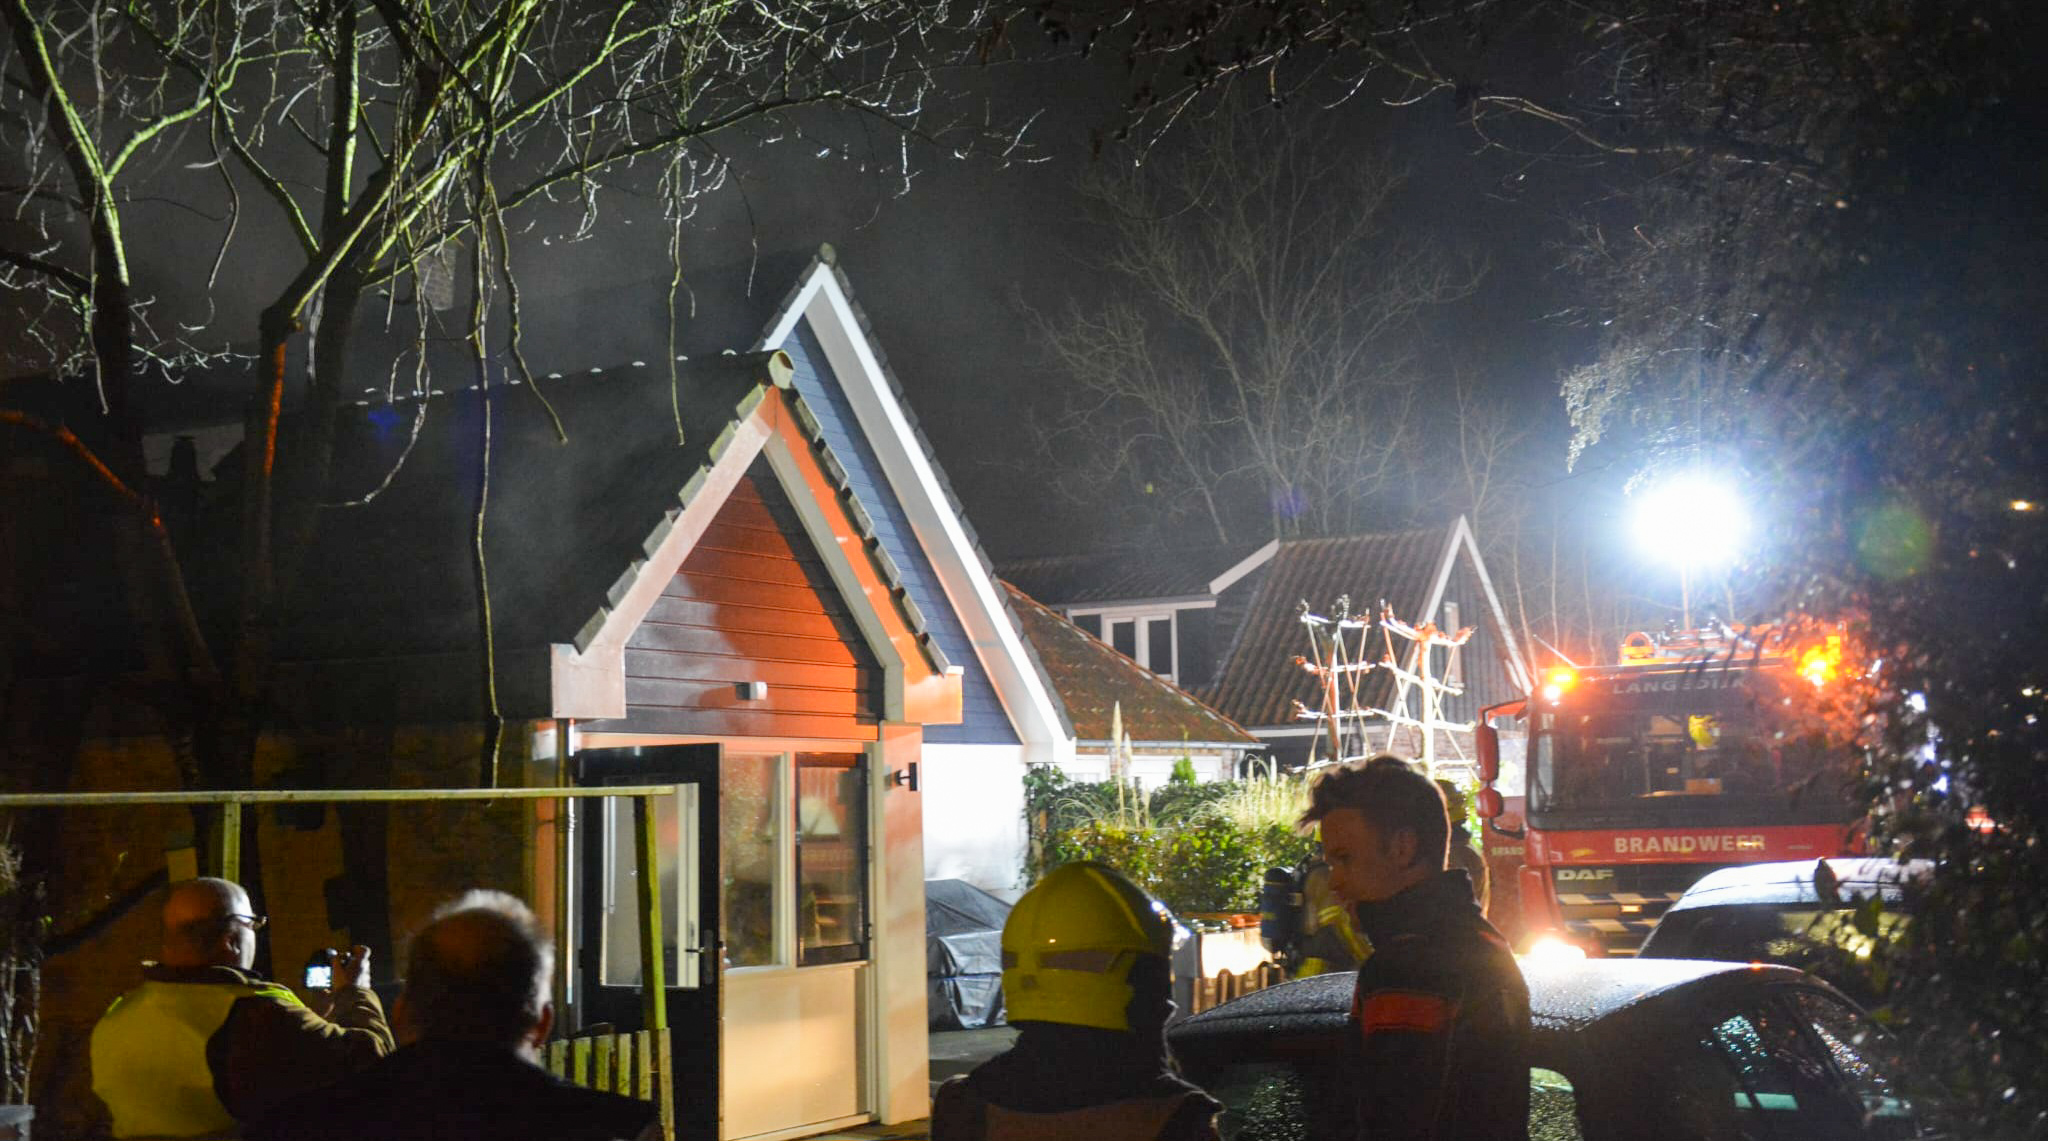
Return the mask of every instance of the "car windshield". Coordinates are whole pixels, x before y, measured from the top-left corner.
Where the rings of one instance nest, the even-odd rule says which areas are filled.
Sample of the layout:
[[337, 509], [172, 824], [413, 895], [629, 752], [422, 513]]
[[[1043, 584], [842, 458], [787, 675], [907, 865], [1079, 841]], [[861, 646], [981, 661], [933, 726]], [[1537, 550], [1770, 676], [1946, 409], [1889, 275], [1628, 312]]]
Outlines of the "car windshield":
[[1768, 904], [1692, 908], [1667, 914], [1641, 952], [1648, 957], [1779, 963], [1807, 970], [1859, 995], [1870, 991], [1865, 969], [1877, 940], [1892, 935], [1903, 920], [1901, 913], [1867, 902], [1851, 907], [1788, 906]]

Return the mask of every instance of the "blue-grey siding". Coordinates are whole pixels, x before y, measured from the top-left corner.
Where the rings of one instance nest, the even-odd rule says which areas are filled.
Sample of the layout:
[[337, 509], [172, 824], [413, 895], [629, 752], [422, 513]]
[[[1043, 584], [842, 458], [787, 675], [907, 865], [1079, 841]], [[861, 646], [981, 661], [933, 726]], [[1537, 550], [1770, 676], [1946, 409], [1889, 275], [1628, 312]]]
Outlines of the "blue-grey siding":
[[819, 420], [829, 447], [846, 468], [855, 494], [873, 520], [880, 543], [901, 570], [906, 591], [925, 617], [929, 631], [949, 660], [963, 668], [963, 721], [958, 725], [928, 726], [923, 737], [927, 742], [947, 744], [1017, 744], [1019, 739], [929, 559], [916, 540], [910, 522], [862, 431], [840, 384], [807, 321], [801, 321], [782, 347], [794, 363], [794, 385]]

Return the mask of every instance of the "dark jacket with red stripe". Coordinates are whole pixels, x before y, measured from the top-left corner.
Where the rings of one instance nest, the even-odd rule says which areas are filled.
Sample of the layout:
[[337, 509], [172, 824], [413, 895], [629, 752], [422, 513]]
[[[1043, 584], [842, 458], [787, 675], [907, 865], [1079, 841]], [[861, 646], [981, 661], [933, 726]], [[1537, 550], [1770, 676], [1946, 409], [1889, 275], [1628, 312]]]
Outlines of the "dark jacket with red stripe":
[[1478, 911], [1466, 872], [1448, 871], [1384, 901], [1357, 907], [1359, 925], [1373, 949], [1360, 969], [1353, 1001], [1361, 1141], [1527, 1141], [1529, 1008], [1527, 988], [1506, 942]]

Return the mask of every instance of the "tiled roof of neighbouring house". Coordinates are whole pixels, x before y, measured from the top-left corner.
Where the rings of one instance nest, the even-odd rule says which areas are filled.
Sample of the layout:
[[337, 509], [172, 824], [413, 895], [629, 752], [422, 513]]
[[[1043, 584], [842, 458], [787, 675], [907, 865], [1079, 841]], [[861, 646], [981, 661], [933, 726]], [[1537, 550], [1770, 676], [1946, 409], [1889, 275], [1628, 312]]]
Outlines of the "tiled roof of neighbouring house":
[[1031, 597], [1061, 607], [1092, 603], [1107, 603], [1207, 596], [1213, 581], [1258, 551], [1264, 542], [1190, 548], [1165, 548], [1032, 558], [1004, 562], [995, 569], [1002, 578]]
[[[1315, 680], [1293, 661], [1309, 652], [1309, 641], [1299, 615], [1304, 601], [1316, 613], [1327, 614], [1341, 595], [1351, 598], [1353, 616], [1376, 616], [1381, 599], [1391, 604], [1398, 619], [1418, 621], [1441, 566], [1453, 529], [1441, 528], [1281, 542], [1248, 606], [1246, 616], [1222, 662], [1217, 682], [1201, 691], [1201, 698], [1239, 724], [1254, 727], [1308, 725], [1298, 720], [1293, 705], [1298, 699], [1310, 709], [1322, 708]], [[1392, 677], [1381, 671], [1373, 671], [1360, 700], [1383, 709], [1391, 698]], [[1382, 634], [1372, 631], [1373, 657], [1380, 655]]]
[[1064, 705], [1078, 741], [1108, 741], [1115, 709], [1120, 706], [1124, 729], [1133, 742], [1175, 742], [1255, 745], [1259, 742], [1236, 723], [1095, 638], [1006, 582], [1011, 608], [1018, 617], [1021, 631], [1036, 651], [1044, 671]]

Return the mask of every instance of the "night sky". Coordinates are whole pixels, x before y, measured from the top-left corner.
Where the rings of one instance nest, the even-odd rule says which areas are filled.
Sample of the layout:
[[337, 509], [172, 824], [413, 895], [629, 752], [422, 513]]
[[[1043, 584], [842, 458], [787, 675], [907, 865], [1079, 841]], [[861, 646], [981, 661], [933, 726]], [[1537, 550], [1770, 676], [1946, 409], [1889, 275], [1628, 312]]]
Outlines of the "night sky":
[[[838, 151], [801, 139], [723, 141], [733, 180], [702, 199], [683, 236], [687, 273], [709, 293], [737, 288], [753, 264], [760, 306], [780, 298], [794, 269], [823, 242], [833, 244], [975, 529], [993, 558], [1089, 549], [1132, 534], [1103, 526], [1106, 514], [1050, 497], [1035, 477], [1045, 463], [1023, 426], [1062, 379], [1044, 365], [1019, 302], [1054, 313], [1072, 297], [1085, 306], [1102, 284], [1085, 261], [1102, 240], [1073, 185], [1092, 163], [1129, 163], [1131, 152], [1105, 140], [1124, 122], [1125, 78], [1114, 62], [1064, 58], [954, 73], [972, 89], [958, 102], [936, 107], [928, 123], [955, 113], [1006, 123], [1032, 119], [1025, 143], [1008, 161], [983, 153], [957, 159], [937, 146], [912, 149], [913, 184], [860, 170], [864, 147], [886, 162], [898, 144], [885, 134], [861, 135], [837, 121], [819, 126]], [[1570, 302], [1566, 284], [1554, 270], [1563, 214], [1582, 205], [1592, 184], [1579, 171], [1481, 148], [1444, 99], [1392, 111], [1363, 96], [1333, 110], [1289, 108], [1361, 161], [1386, 154], [1410, 176], [1393, 213], [1404, 227], [1492, 265], [1477, 292], [1436, 312], [1430, 334], [1435, 345], [1458, 351], [1490, 392], [1535, 426], [1550, 477], [1563, 479], [1564, 418], [1556, 378], [1585, 344], [1582, 335], [1549, 316]], [[600, 223], [584, 241], [567, 241], [576, 217], [567, 206], [531, 215], [515, 226], [515, 265], [529, 314], [529, 354], [538, 370], [566, 372], [632, 358], [614, 345], [646, 340], [651, 331], [587, 318], [625, 309], [588, 298], [635, 295], [638, 322], [669, 282], [668, 231], [659, 204], [622, 176], [603, 198]], [[255, 345], [254, 317], [294, 271], [291, 237], [269, 208], [248, 206], [211, 300], [189, 289], [195, 267], [212, 261], [220, 227], [194, 216], [218, 208], [218, 175], [164, 158], [149, 175], [155, 196], [129, 204], [131, 255], [141, 294], [154, 298], [157, 328], [183, 321], [246, 352]], [[1205, 124], [1196, 117], [1176, 126], [1160, 145], [1168, 150], [1198, 136]], [[438, 336], [459, 342], [460, 304]], [[579, 313], [545, 336], [554, 307]]]
[[[1029, 477], [1044, 463], [1020, 423], [1061, 379], [1044, 364], [1019, 303], [1054, 312], [1071, 296], [1085, 305], [1099, 284], [1085, 261], [1103, 235], [1087, 221], [1075, 181], [1093, 163], [1126, 162], [1130, 152], [1090, 146], [1120, 123], [1122, 88], [1113, 68], [1063, 60], [990, 73], [987, 98], [999, 118], [1042, 112], [1027, 135], [1030, 162], [915, 152], [916, 177], [908, 191], [798, 142], [733, 152], [735, 186], [708, 199], [686, 235], [686, 255], [723, 287], [745, 279], [732, 270], [756, 257], [765, 268], [829, 241], [836, 250], [970, 519], [993, 558], [1070, 551], [1113, 540], [1084, 507], [1052, 498]], [[1471, 359], [1488, 390], [1535, 422], [1561, 479], [1565, 425], [1555, 381], [1577, 342], [1572, 329], [1546, 317], [1566, 302], [1553, 267], [1559, 214], [1582, 189], [1541, 168], [1526, 178], [1513, 156], [1478, 154], [1474, 139], [1454, 124], [1447, 104], [1390, 111], [1364, 100], [1315, 115], [1332, 137], [1364, 158], [1384, 152], [1410, 173], [1395, 214], [1403, 226], [1487, 259], [1492, 268], [1476, 293], [1446, 307], [1434, 318], [1431, 337]], [[530, 294], [597, 280], [665, 289], [669, 271], [654, 217], [627, 212], [608, 231], [575, 247], [550, 246], [545, 282], [530, 259], [524, 267]], [[1192, 120], [1167, 137], [1167, 148], [1204, 128]], [[756, 282], [773, 299], [790, 283], [776, 279]]]

